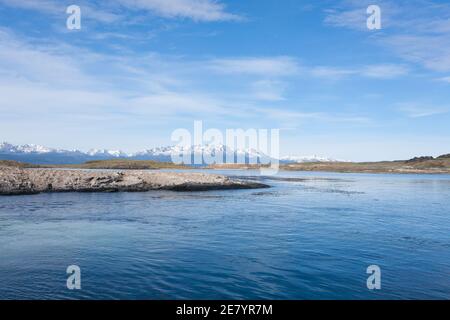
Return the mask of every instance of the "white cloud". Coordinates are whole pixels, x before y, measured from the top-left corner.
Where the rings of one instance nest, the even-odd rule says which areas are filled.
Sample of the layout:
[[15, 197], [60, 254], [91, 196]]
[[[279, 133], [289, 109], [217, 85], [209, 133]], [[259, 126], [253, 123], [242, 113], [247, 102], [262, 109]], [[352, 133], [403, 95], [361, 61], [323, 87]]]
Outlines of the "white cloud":
[[310, 71], [311, 75], [315, 77], [325, 78], [331, 80], [337, 80], [345, 77], [352, 76], [359, 76], [371, 78], [384, 79], [390, 79], [402, 76], [408, 74], [408, 69], [405, 65], [385, 64], [377, 64], [373, 65], [362, 66], [351, 68], [345, 68], [325, 66], [320, 66], [311, 68]]
[[168, 115], [195, 114], [199, 115], [224, 114], [228, 113], [226, 108], [222, 107], [221, 102], [205, 95], [188, 93], [172, 92], [163, 92], [150, 95], [144, 95], [134, 98], [129, 99], [127, 102], [127, 111], [142, 115]]
[[239, 20], [242, 19], [237, 15], [226, 12], [224, 3], [212, 0], [116, 0], [121, 4], [129, 8], [148, 10], [163, 17], [170, 18], [189, 18], [196, 21], [216, 21]]
[[399, 56], [407, 61], [417, 63], [433, 71], [444, 72], [450, 71], [450, 38], [447, 33], [444, 35], [434, 35], [430, 36], [416, 35], [397, 35], [389, 37], [380, 41], [380, 43], [387, 46]]
[[364, 68], [361, 73], [365, 76], [373, 78], [389, 79], [405, 75], [408, 73], [408, 68], [402, 65], [386, 64], [382, 64], [378, 65], [371, 65]]
[[[165, 70], [158, 56], [147, 55], [126, 57], [105, 55], [77, 49], [63, 44], [43, 45], [33, 45], [5, 30], [0, 29], [0, 104], [4, 112], [23, 114], [38, 112], [66, 113], [76, 111], [105, 113], [119, 111], [126, 113], [145, 114], [149, 115], [174, 114], [182, 112], [218, 113], [218, 103], [204, 95], [192, 91], [185, 93], [175, 90], [180, 84], [170, 70]], [[128, 87], [124, 87], [125, 82]]]
[[113, 23], [123, 19], [123, 17], [119, 14], [118, 14], [100, 9], [102, 8], [96, 7], [92, 7], [88, 5], [84, 4], [81, 8], [82, 8], [82, 15], [83, 17], [87, 17], [88, 19], [92, 19], [102, 23]]
[[296, 60], [290, 57], [266, 57], [262, 58], [256, 57], [245, 57], [247, 58], [225, 59], [217, 59], [210, 62], [209, 65], [211, 69], [221, 73], [230, 74], [236, 74], [253, 75], [270, 77], [273, 76], [286, 76], [298, 73], [300, 68]]
[[113, 95], [108, 92], [78, 88], [70, 89], [56, 89], [43, 84], [33, 82], [19, 81], [8, 83], [2, 82], [0, 89], [0, 109], [3, 114], [8, 113], [27, 115], [27, 117], [36, 115], [47, 116], [54, 114], [64, 114], [76, 112], [87, 113], [106, 113], [114, 108], [126, 105], [117, 95]]
[[450, 39], [448, 35], [450, 28], [450, 4], [429, 0], [402, 0], [392, 1], [380, 0], [376, 3], [381, 7], [382, 31], [372, 32], [366, 28], [366, 20], [368, 16], [364, 10], [374, 1], [364, 0], [343, 0], [338, 2], [335, 8], [326, 10], [325, 25], [348, 28], [361, 31], [374, 36], [370, 37], [371, 43], [387, 48], [406, 61], [416, 63], [430, 70], [439, 72], [450, 71]]
[[68, 55], [62, 54], [60, 46], [41, 46], [37, 47], [22, 41], [18, 39], [12, 34], [5, 29], [0, 29], [0, 69], [3, 76], [7, 75], [9, 79], [22, 79], [28, 81], [37, 81], [44, 83], [60, 86], [66, 84], [89, 85], [90, 80], [79, 68], [73, 59]]
[[317, 66], [319, 67], [315, 67], [311, 68], [310, 72], [312, 76], [317, 77], [336, 80], [346, 76], [353, 75], [357, 73], [357, 71], [353, 69], [340, 68], [336, 67], [324, 66]]
[[342, 0], [334, 2], [334, 6], [325, 10], [325, 14], [324, 23], [329, 26], [347, 28], [365, 32], [369, 35], [374, 31], [367, 29], [367, 20], [369, 16], [367, 13], [367, 8], [371, 5], [376, 5], [380, 7], [381, 13], [382, 30], [391, 28], [403, 24], [405, 20], [404, 18], [408, 19], [410, 11], [414, 10], [414, 5], [412, 2], [418, 0], [398, 0], [394, 1], [390, 0], [379, 0], [375, 1], [371, 0]]
[[286, 86], [283, 82], [279, 81], [267, 80], [259, 80], [252, 83], [251, 88], [251, 92], [253, 97], [259, 100], [270, 101], [281, 101], [286, 99], [283, 96], [284, 91]]
[[445, 77], [437, 79], [437, 80], [445, 82], [450, 83], [450, 76], [446, 77]]
[[[36, 11], [47, 14], [64, 17], [66, 16], [66, 8], [72, 3], [61, 3], [60, 1], [50, 0], [0, 0], [0, 3], [12, 7], [16, 8]], [[118, 14], [104, 10], [100, 7], [94, 7], [89, 4], [84, 0], [82, 0], [75, 4], [80, 6], [82, 10], [82, 17], [95, 20], [104, 23], [110, 23], [115, 22], [121, 19], [121, 16]]]
[[268, 108], [257, 110], [254, 111], [262, 114], [268, 118], [272, 120], [276, 120], [283, 124], [286, 127], [297, 128], [302, 126], [306, 123], [313, 121], [329, 123], [342, 123], [353, 124], [357, 125], [370, 123], [370, 119], [366, 117], [360, 117], [362, 116], [344, 114], [324, 112], [304, 112], [292, 110], [280, 109]]
[[[0, 29], [0, 125], [11, 138], [18, 137], [22, 140], [30, 139], [29, 132], [38, 131], [42, 139], [33, 142], [58, 144], [77, 135], [80, 147], [100, 145], [109, 139], [143, 141], [156, 134], [164, 135], [158, 129], [163, 127], [167, 130], [178, 121], [197, 118], [222, 123], [233, 121], [242, 127], [243, 119], [255, 125], [269, 122], [273, 126], [287, 122], [293, 126], [304, 120], [331, 123], [359, 123], [367, 120], [358, 116], [323, 112], [304, 113], [293, 111], [267, 110], [261, 101], [289, 103], [283, 92], [301, 69], [295, 59], [287, 57], [270, 57], [262, 58], [246, 57], [238, 59], [196, 60], [152, 54], [142, 54], [117, 52], [113, 54], [100, 53], [60, 43], [28, 41], [5, 29]], [[141, 132], [147, 132], [147, 136], [143, 137]], [[153, 141], [144, 141], [148, 145]], [[223, 73], [218, 78], [217, 72]], [[232, 81], [232, 86], [226, 87]]]
[[328, 25], [338, 27], [350, 27], [358, 30], [362, 30], [367, 29], [366, 22], [366, 9], [362, 6], [355, 9], [340, 11], [342, 10], [330, 9], [326, 11], [326, 15], [327, 14], [324, 20], [325, 24]]
[[448, 107], [445, 107], [425, 105], [414, 103], [405, 103], [399, 105], [398, 108], [401, 112], [405, 113], [408, 117], [413, 118], [421, 118], [448, 113], [450, 110]]
[[67, 6], [62, 5], [52, 0], [0, 0], [1, 3], [9, 6], [23, 9], [34, 10], [47, 13], [64, 13]]

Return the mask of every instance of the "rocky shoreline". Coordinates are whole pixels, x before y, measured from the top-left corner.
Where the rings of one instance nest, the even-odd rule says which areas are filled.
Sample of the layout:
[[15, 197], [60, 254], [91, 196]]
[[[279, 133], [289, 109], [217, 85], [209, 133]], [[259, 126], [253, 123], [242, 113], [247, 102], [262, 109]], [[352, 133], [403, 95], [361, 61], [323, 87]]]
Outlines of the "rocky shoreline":
[[270, 186], [260, 183], [246, 180], [232, 179], [225, 176], [199, 173], [156, 172], [135, 170], [117, 171], [68, 170], [62, 169], [29, 169], [9, 167], [0, 167], [0, 195], [16, 195], [55, 192], [143, 192], [153, 190], [192, 191], [199, 191], [233, 189], [248, 189], [267, 188]]

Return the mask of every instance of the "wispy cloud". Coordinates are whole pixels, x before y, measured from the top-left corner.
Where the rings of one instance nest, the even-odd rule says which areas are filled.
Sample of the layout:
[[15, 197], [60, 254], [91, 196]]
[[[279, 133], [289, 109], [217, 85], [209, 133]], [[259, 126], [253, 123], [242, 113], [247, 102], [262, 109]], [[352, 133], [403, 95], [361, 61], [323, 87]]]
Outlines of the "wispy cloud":
[[224, 4], [218, 1], [210, 0], [116, 0], [121, 4], [129, 8], [148, 10], [163, 17], [170, 18], [188, 18], [197, 21], [217, 21], [240, 20], [243, 18], [238, 15], [227, 12]]
[[401, 65], [387, 64], [382, 64], [378, 65], [370, 65], [366, 67], [361, 70], [361, 74], [365, 76], [373, 78], [388, 79], [394, 78], [408, 74], [409, 70], [406, 66]]
[[[164, 18], [186, 18], [201, 22], [224, 21], [235, 21], [244, 20], [241, 16], [227, 12], [225, 4], [221, 2], [213, 0], [113, 0], [109, 2], [108, 10], [85, 0], [80, 0], [76, 4], [81, 6], [83, 16], [89, 18], [105, 23], [109, 23], [123, 19], [123, 11], [118, 8], [123, 7], [127, 9], [145, 11]], [[55, 0], [0, 0], [0, 3], [13, 7], [22, 9], [33, 10], [53, 15], [60, 14], [64, 14], [68, 4]]]
[[399, 77], [408, 74], [409, 70], [406, 66], [402, 65], [390, 64], [378, 64], [374, 65], [371, 65], [348, 68], [337, 67], [323, 66], [314, 67], [310, 68], [310, 72], [312, 76], [317, 77], [325, 78], [326, 79], [335, 80], [350, 76], [358, 76], [371, 78], [384, 79], [390, 79]]
[[[398, 21], [397, 16], [401, 13], [405, 14], [406, 8], [411, 9], [411, 7], [407, 7], [405, 2], [400, 5], [396, 5], [395, 2], [402, 2], [403, 0], [392, 1], [388, 0], [378, 0], [375, 2], [371, 0], [341, 0], [339, 1], [335, 1], [332, 7], [325, 9], [325, 14], [324, 23], [329, 26], [345, 28], [366, 32], [370, 32], [367, 28], [367, 20], [368, 16], [366, 11], [369, 5], [377, 5], [381, 8], [382, 27], [385, 29], [397, 24]], [[410, 3], [418, 0], [413, 0], [408, 2]]]
[[[66, 13], [66, 8], [71, 3], [62, 3], [61, 1], [49, 0], [0, 0], [1, 3], [10, 7], [28, 10], [31, 10], [55, 16], [64, 16]], [[111, 23], [123, 19], [120, 14], [105, 10], [102, 7], [94, 6], [84, 0], [81, 0], [76, 4], [82, 6], [82, 14], [83, 18], [92, 19], [102, 23]]]
[[450, 39], [447, 34], [443, 35], [430, 35], [396, 35], [380, 40], [380, 43], [387, 46], [404, 60], [417, 63], [428, 69], [433, 71], [444, 72], [450, 71]]
[[316, 121], [314, 122], [335, 123], [342, 123], [358, 125], [363, 124], [367, 124], [371, 122], [371, 119], [366, 117], [356, 115], [342, 114], [330, 112], [305, 112], [292, 110], [268, 108], [261, 110], [255, 111], [263, 114], [270, 119], [279, 121], [281, 123], [286, 127], [297, 128], [303, 126], [307, 122]]
[[258, 80], [251, 84], [251, 89], [252, 87], [251, 93], [253, 97], [259, 100], [270, 101], [282, 101], [286, 99], [282, 96], [285, 90], [286, 85], [284, 82], [271, 80]]
[[[65, 123], [69, 127], [76, 126], [88, 130], [101, 129], [117, 130], [103, 121], [112, 121], [122, 127], [131, 128], [146, 121], [150, 122], [199, 117], [220, 122], [245, 119], [254, 124], [259, 122], [283, 125], [288, 120], [290, 127], [304, 121], [323, 123], [362, 123], [368, 119], [354, 115], [331, 113], [326, 111], [308, 112], [295, 111], [296, 107], [285, 96], [289, 80], [298, 74], [300, 68], [296, 60], [289, 57], [241, 58], [192, 60], [163, 56], [157, 54], [131, 53], [124, 55], [106, 54], [78, 48], [79, 55], [73, 55], [75, 48], [63, 43], [50, 43], [40, 44], [32, 43], [5, 29], [0, 32], [0, 98], [1, 126], [28, 123], [32, 117], [36, 122], [29, 127], [44, 126], [50, 130], [60, 130], [60, 137], [64, 136], [64, 129], [58, 124]], [[218, 92], [203, 86], [212, 78], [217, 78], [217, 72], [223, 74], [218, 81], [233, 82], [237, 87], [223, 88]], [[268, 109], [264, 107], [269, 103], [286, 103], [287, 107], [280, 109]], [[219, 82], [213, 88], [224, 84]]]
[[366, 27], [366, 11], [364, 7], [361, 6], [357, 8], [347, 9], [326, 9], [326, 15], [324, 21], [326, 25], [337, 27], [345, 27], [359, 30], [363, 30], [368, 27]]
[[[0, 108], [4, 115], [42, 115], [47, 114], [64, 119], [68, 114], [77, 113], [91, 114], [91, 118], [101, 118], [102, 114], [120, 114], [125, 122], [132, 123], [138, 117], [167, 117], [183, 115], [200, 115], [204, 117], [217, 117], [227, 115], [237, 116], [249, 99], [274, 101], [282, 99], [283, 82], [272, 80], [250, 80], [241, 83], [249, 88], [249, 96], [245, 97], [230, 90], [214, 94], [191, 83], [197, 79], [213, 77], [214, 72], [203, 66], [211, 61], [188, 61], [152, 54], [144, 54], [130, 53], [125, 56], [94, 52], [85, 49], [75, 48], [63, 43], [54, 43], [38, 44], [29, 42], [6, 29], [0, 29]], [[69, 122], [77, 118], [70, 117]]]
[[32, 10], [48, 13], [61, 13], [65, 12], [65, 8], [67, 7], [55, 1], [51, 0], [0, 0], [1, 3], [5, 5], [17, 8]]
[[444, 77], [437, 79], [437, 80], [445, 82], [450, 83], [450, 76], [446, 77]]
[[221, 73], [230, 74], [243, 74], [264, 76], [268, 77], [275, 76], [286, 76], [298, 73], [300, 69], [298, 62], [293, 57], [246, 57], [244, 58], [239, 58], [217, 59], [209, 62], [209, 67], [213, 70]]
[[356, 74], [357, 72], [356, 70], [352, 69], [335, 67], [325, 66], [318, 66], [310, 69], [311, 76], [334, 80], [342, 78], [347, 76]]
[[[382, 19], [382, 29], [375, 38], [371, 38], [371, 42], [387, 48], [406, 61], [416, 63], [430, 70], [442, 72], [450, 71], [450, 39], [448, 35], [450, 28], [450, 4], [429, 0], [402, 0], [394, 1], [380, 0], [376, 3], [381, 7]], [[338, 2], [335, 8], [326, 10], [325, 24], [331, 26], [349, 28], [368, 33], [366, 26], [367, 15], [365, 9], [373, 2], [366, 0], [357, 1], [351, 0], [345, 0]]]
[[62, 53], [63, 49], [59, 45], [47, 46], [37, 46], [20, 40], [6, 29], [0, 29], [0, 69], [4, 76], [29, 81], [38, 81], [41, 83], [65, 85], [70, 84], [87, 85], [91, 84], [90, 79], [84, 74], [80, 70], [73, 59], [69, 56]]
[[438, 106], [438, 107], [430, 105], [424, 105], [415, 103], [407, 104], [409, 103], [406, 103], [398, 105], [398, 109], [409, 117], [412, 118], [420, 118], [433, 116], [448, 113], [450, 110], [450, 108], [446, 107], [442, 107]]

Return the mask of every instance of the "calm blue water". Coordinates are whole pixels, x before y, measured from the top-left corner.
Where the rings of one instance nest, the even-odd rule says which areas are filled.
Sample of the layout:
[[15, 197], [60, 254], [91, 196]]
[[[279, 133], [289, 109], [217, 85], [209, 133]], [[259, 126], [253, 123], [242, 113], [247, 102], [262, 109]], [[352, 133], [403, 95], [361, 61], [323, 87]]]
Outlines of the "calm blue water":
[[[262, 180], [274, 187], [270, 189], [187, 193], [162, 192], [99, 194], [77, 193], [0, 197], [0, 299], [299, 299], [377, 299], [450, 298], [450, 176], [304, 173], [286, 172], [277, 177], [305, 178], [305, 180]], [[83, 290], [71, 291], [66, 288], [66, 267], [73, 264], [81, 266]], [[375, 292], [366, 288], [366, 267], [373, 264], [379, 265], [382, 271], [382, 289]], [[225, 171], [230, 175], [254, 175], [258, 172]]]

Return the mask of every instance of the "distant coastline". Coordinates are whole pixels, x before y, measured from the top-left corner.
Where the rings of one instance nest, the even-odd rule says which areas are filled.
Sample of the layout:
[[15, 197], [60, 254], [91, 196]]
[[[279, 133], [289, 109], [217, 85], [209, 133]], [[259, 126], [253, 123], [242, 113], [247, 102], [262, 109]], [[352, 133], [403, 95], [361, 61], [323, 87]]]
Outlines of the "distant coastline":
[[[280, 170], [289, 171], [313, 171], [351, 173], [386, 173], [409, 174], [450, 174], [450, 154], [446, 154], [435, 158], [431, 157], [418, 157], [408, 160], [391, 161], [369, 162], [309, 162], [280, 164]], [[0, 166], [6, 167], [25, 168], [57, 168], [80, 169], [104, 169], [127, 170], [148, 170], [171, 169], [188, 170], [192, 169], [245, 170], [260, 169], [264, 165], [256, 164], [218, 164], [201, 167], [196, 167], [185, 165], [179, 165], [168, 162], [163, 162], [147, 160], [114, 159], [110, 160], [102, 160], [90, 161], [80, 164], [34, 164], [10, 160], [0, 160]]]
[[[418, 157], [408, 160], [391, 161], [369, 162], [311, 162], [280, 164], [280, 170], [291, 171], [314, 171], [325, 172], [348, 173], [384, 173], [407, 174], [450, 174], [450, 153], [436, 158], [430, 157]], [[259, 169], [261, 165], [233, 164], [222, 164], [207, 167], [210, 169]]]

